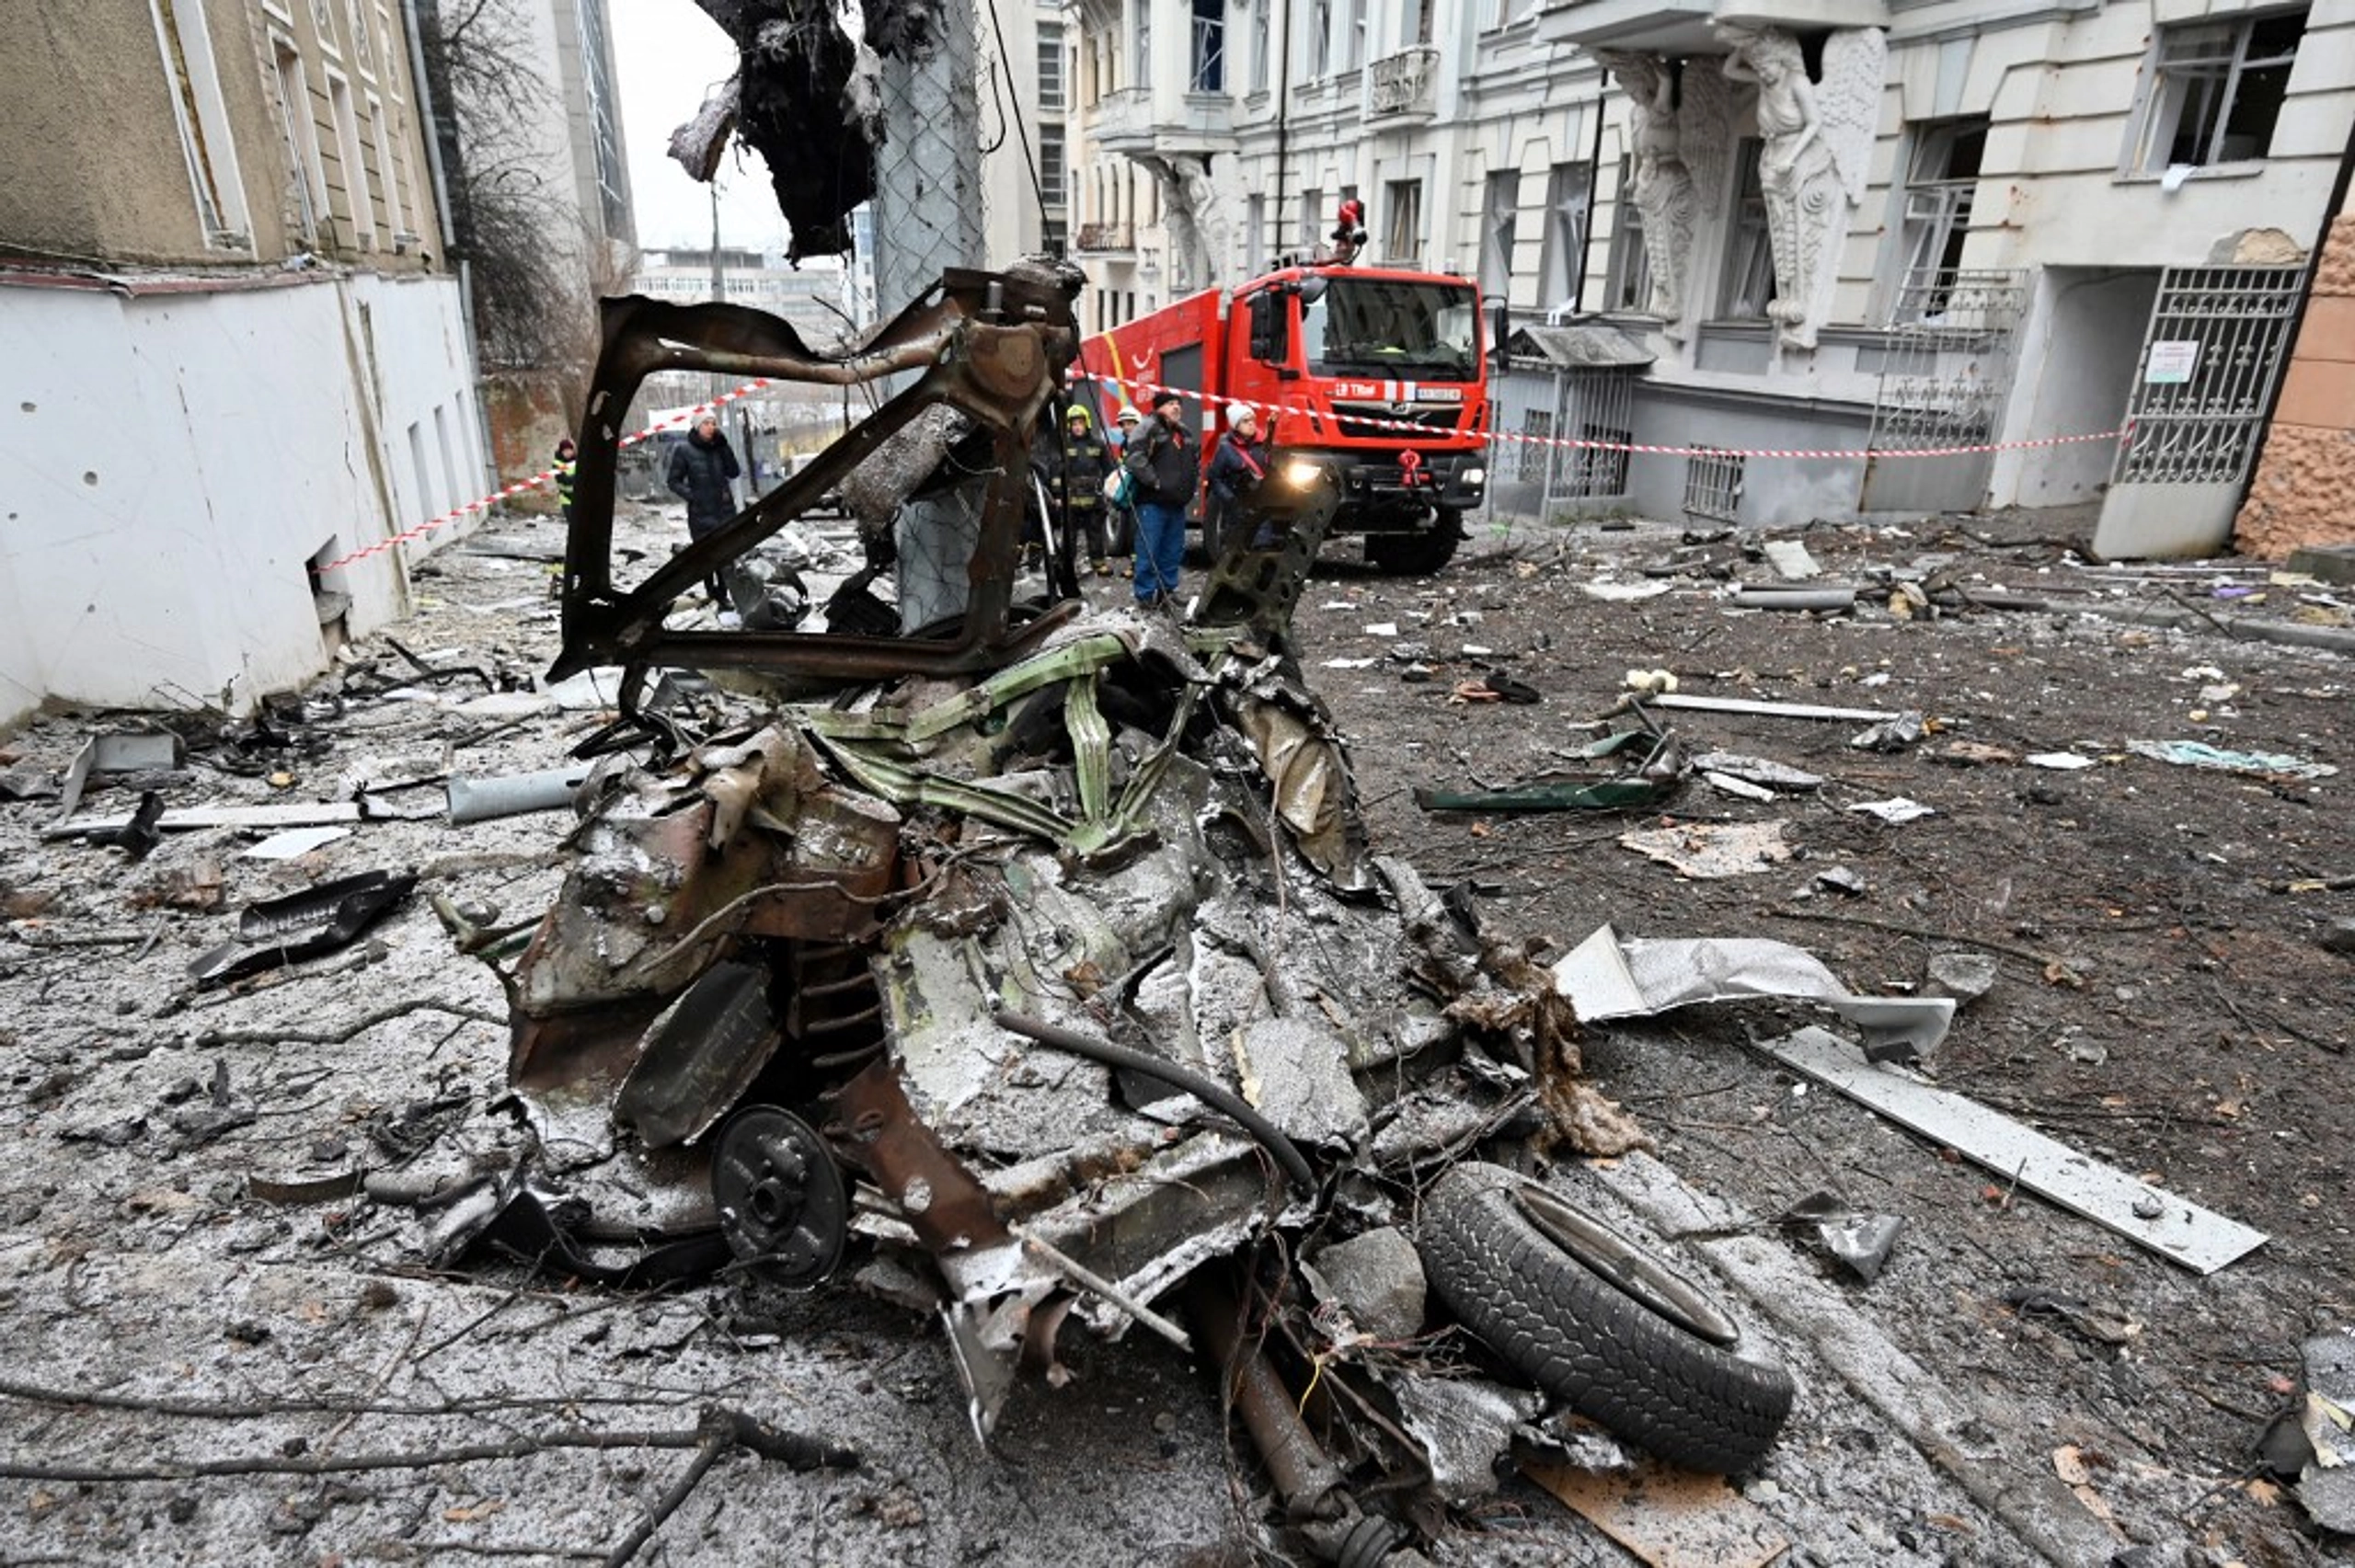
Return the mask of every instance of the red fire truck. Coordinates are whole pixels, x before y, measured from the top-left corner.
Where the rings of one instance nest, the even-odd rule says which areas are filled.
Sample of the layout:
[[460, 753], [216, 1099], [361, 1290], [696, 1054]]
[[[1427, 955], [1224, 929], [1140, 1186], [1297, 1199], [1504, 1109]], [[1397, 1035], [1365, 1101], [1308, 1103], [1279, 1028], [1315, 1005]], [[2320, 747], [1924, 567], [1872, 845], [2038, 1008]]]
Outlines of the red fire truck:
[[1269, 479], [1254, 498], [1255, 506], [1281, 519], [1288, 501], [1314, 484], [1336, 483], [1344, 497], [1330, 532], [1362, 534], [1369, 561], [1388, 570], [1435, 572], [1453, 556], [1462, 538], [1462, 514], [1481, 501], [1487, 481], [1489, 408], [1476, 285], [1454, 276], [1339, 265], [1301, 265], [1282, 269], [1230, 289], [1205, 291], [1083, 342], [1080, 361], [1102, 413], [1114, 416], [1125, 403], [1145, 407], [1155, 387], [1183, 391], [1207, 455], [1231, 403], [1255, 404], [1270, 447]]

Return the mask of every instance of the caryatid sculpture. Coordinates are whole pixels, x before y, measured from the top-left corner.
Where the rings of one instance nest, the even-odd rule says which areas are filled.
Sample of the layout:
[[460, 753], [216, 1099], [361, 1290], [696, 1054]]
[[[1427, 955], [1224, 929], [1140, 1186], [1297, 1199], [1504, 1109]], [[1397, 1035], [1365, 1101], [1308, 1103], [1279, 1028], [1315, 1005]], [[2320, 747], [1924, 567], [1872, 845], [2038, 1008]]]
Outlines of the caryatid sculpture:
[[1646, 310], [1666, 321], [1670, 337], [1678, 337], [1684, 308], [1685, 259], [1692, 252], [1699, 206], [1692, 174], [1683, 157], [1674, 68], [1660, 56], [1629, 52], [1597, 51], [1597, 58], [1619, 81], [1628, 96], [1633, 200], [1641, 216], [1651, 289]]

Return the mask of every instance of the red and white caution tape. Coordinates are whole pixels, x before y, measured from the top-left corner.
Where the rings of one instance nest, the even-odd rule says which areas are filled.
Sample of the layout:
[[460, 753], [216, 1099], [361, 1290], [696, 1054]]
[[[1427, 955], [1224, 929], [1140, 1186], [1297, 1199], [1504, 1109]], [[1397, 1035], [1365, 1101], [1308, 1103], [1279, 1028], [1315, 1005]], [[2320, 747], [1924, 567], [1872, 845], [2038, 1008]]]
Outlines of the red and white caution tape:
[[[1480, 431], [1480, 439], [1490, 443], [1517, 443], [1550, 449], [1615, 452], [1649, 455], [1803, 459], [1926, 458], [1983, 453], [2115, 440], [2131, 432], [2131, 424], [2099, 431], [1999, 442], [1937, 447], [1876, 449], [1752, 449], [1660, 445], [1561, 437], [1548, 437], [1499, 430]], [[1083, 372], [1083, 378], [1118, 388], [1132, 402], [1146, 401], [1135, 395], [1174, 392], [1189, 400], [1203, 401], [1201, 392], [1128, 378]], [[1389, 419], [1352, 413], [1347, 416], [1351, 424], [1393, 429], [1427, 438], [1453, 433], [1408, 420]], [[1314, 410], [1237, 398], [1226, 402], [1267, 413], [1324, 422], [1338, 417]]]
[[[316, 568], [320, 572], [331, 571], [411, 543], [471, 514], [487, 509], [506, 499], [553, 484], [557, 472], [550, 467], [385, 539], [373, 543]], [[767, 378], [755, 378], [706, 403], [698, 404], [622, 439], [618, 445], [625, 448], [647, 441], [663, 429], [692, 422], [701, 413], [741, 399], [772, 384]]]

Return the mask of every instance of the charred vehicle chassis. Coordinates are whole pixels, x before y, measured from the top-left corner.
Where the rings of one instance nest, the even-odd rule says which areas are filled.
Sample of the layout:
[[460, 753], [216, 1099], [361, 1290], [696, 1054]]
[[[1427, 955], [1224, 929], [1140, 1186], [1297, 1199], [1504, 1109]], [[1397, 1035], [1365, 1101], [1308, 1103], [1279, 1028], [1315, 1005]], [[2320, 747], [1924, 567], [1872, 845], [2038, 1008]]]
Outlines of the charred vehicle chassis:
[[[1433, 1461], [1431, 1387], [1462, 1371], [1462, 1340], [1411, 1321], [1379, 1335], [1297, 1260], [1380, 1230], [1425, 1265], [1437, 1294], [1530, 1381], [1679, 1462], [1737, 1470], [1764, 1451], [1791, 1401], [1788, 1378], [1737, 1351], [1729, 1323], [1681, 1281], [1510, 1170], [1463, 1161], [1536, 1142], [1616, 1152], [1641, 1138], [1580, 1075], [1575, 1020], [1543, 966], [1364, 841], [1345, 752], [1289, 647], [1289, 619], [1336, 497], [1321, 499], [1279, 549], [1227, 555], [1190, 620], [1019, 592], [1019, 522], [1031, 434], [1072, 353], [1071, 288], [1049, 270], [948, 274], [935, 292], [844, 356], [814, 354], [785, 325], [736, 307], [609, 303], [562, 587], [564, 647], [554, 673], [621, 665], [626, 715], [668, 760], [607, 756], [583, 788], [566, 888], [506, 980], [513, 1012], [509, 1078], [535, 1140], [501, 1196], [578, 1196], [651, 1252], [698, 1247], [775, 1286], [808, 1289], [838, 1276], [938, 1318], [984, 1441], [1026, 1371], [1057, 1380], [1056, 1335], [1073, 1319], [1110, 1336], [1142, 1327], [1212, 1358], [1295, 1528], [1325, 1556], [1371, 1563], [1437, 1524], [1454, 1486]], [[909, 373], [914, 380], [797, 476], [624, 590], [613, 579], [613, 479], [621, 414], [644, 375], [666, 368], [844, 384]], [[901, 635], [879, 632], [871, 605], [850, 630], [712, 631], [675, 625], [681, 595], [844, 485], [870, 495], [871, 580], [896, 560]], [[639, 710], [654, 667], [761, 675], [780, 690], [757, 718], [693, 739]], [[944, 560], [961, 573], [962, 601], [936, 615]], [[925, 529], [959, 531], [958, 547], [914, 562]], [[1538, 1413], [1509, 1397], [1499, 1434]]]

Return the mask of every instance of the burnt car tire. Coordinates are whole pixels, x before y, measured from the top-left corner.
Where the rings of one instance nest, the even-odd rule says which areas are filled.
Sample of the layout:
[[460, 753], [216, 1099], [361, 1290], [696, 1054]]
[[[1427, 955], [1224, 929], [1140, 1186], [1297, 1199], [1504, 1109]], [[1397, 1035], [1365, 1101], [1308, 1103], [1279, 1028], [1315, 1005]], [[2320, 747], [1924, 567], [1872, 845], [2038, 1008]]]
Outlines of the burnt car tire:
[[1768, 1449], [1789, 1413], [1795, 1386], [1786, 1370], [1736, 1355], [1737, 1329], [1703, 1293], [1626, 1240], [1539, 1185], [1499, 1167], [1475, 1162], [1455, 1166], [1432, 1187], [1425, 1201], [1416, 1237], [1430, 1282], [1464, 1324], [1545, 1391], [1669, 1463], [1704, 1471], [1727, 1474], [1750, 1467]]

